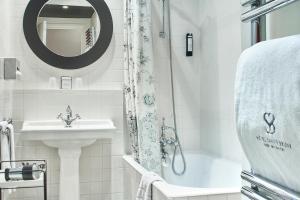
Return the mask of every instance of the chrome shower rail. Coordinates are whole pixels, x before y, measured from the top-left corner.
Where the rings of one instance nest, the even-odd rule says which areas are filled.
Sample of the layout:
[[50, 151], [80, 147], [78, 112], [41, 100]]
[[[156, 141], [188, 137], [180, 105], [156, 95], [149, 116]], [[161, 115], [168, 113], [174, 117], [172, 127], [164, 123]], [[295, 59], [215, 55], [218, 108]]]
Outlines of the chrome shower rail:
[[[277, 184], [273, 183], [270, 182], [260, 177], [246, 171], [243, 171], [241, 175], [242, 179], [250, 183], [251, 185], [256, 187], [262, 190], [269, 195], [276, 197], [279, 199], [292, 200], [300, 200], [300, 194], [282, 187]], [[257, 191], [252, 188], [247, 187], [243, 187], [241, 192], [245, 195], [254, 200], [267, 199], [269, 199], [263, 196], [265, 195], [262, 195]]]
[[[250, 21], [267, 14], [281, 8], [286, 6], [299, 0], [273, 0], [269, 2], [251, 10], [246, 12], [241, 15], [241, 18], [242, 22], [246, 22]], [[256, 2], [255, 0], [249, 0], [241, 3], [242, 6], [246, 6], [250, 4], [252, 4]]]

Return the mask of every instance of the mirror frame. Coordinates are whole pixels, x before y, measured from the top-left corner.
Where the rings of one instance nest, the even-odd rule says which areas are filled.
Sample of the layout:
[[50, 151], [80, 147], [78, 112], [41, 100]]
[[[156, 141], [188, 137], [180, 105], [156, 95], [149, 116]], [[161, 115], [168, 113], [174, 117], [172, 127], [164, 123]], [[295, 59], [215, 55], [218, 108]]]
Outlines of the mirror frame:
[[98, 39], [93, 47], [88, 51], [78, 56], [72, 57], [65, 57], [54, 53], [45, 46], [42, 42], [38, 34], [37, 27], [37, 22], [39, 15], [40, 11], [43, 7], [49, 0], [30, 0], [27, 6], [24, 14], [23, 23], [23, 29], [26, 40], [28, 44], [37, 57], [38, 57], [43, 61], [52, 66], [62, 69], [67, 69], [67, 70], [83, 68], [93, 63], [101, 57], [105, 53], [109, 46], [112, 39], [113, 33], [113, 21], [111, 13], [109, 8], [104, 0], [87, 0], [94, 8], [98, 15], [101, 26], [100, 33]]

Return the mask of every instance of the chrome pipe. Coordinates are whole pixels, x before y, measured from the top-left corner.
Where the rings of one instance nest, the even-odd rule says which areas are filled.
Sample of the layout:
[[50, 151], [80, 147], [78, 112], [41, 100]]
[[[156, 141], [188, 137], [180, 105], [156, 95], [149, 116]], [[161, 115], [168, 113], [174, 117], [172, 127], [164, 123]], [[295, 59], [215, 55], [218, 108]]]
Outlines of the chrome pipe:
[[252, 200], [269, 200], [258, 193], [258, 192], [251, 188], [247, 186], [243, 186], [245, 187], [242, 187], [241, 192], [242, 194]]
[[283, 187], [279, 185], [266, 180], [265, 179], [246, 171], [243, 171], [241, 174], [241, 178], [246, 181], [259, 188], [260, 188], [266, 192], [271, 195], [280, 198], [278, 199], [293, 200], [300, 200], [300, 193], [297, 193], [288, 189], [284, 188]]
[[[281, 8], [286, 6], [299, 0], [273, 0], [263, 5], [251, 10], [246, 12], [241, 15], [241, 21], [244, 22], [248, 22], [262, 16], [274, 11]], [[248, 2], [247, 0], [247, 4], [244, 5], [248, 5], [249, 0]]]
[[244, 8], [246, 6], [255, 4], [257, 1], [258, 0], [244, 0], [246, 1], [241, 1], [241, 4]]

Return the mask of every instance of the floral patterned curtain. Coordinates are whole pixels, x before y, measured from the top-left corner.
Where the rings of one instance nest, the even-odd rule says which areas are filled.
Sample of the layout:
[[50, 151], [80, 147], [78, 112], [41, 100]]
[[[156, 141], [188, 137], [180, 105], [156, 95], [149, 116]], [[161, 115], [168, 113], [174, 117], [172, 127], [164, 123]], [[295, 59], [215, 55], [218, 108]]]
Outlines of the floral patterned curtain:
[[132, 145], [132, 151], [136, 160], [143, 166], [149, 170], [157, 173], [161, 173], [161, 161], [159, 137], [159, 127], [156, 103], [153, 70], [153, 48], [152, 43], [151, 0], [124, 0], [125, 8], [125, 31], [125, 53], [125, 102], [128, 126]]

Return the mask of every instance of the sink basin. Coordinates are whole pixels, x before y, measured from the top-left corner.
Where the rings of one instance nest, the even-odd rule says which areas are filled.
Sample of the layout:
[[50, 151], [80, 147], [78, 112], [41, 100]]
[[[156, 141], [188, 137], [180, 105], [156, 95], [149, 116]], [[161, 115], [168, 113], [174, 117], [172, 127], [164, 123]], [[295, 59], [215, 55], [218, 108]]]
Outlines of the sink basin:
[[112, 138], [113, 132], [116, 128], [111, 120], [78, 120], [73, 122], [71, 127], [65, 127], [65, 123], [60, 120], [47, 120], [43, 121], [25, 121], [21, 131], [20, 138], [24, 140], [38, 140], [50, 147], [58, 148], [58, 152], [60, 157], [60, 185], [59, 200], [80, 200], [79, 185], [80, 184], [79, 177], [79, 160], [81, 152], [81, 147], [90, 145], [98, 139], [107, 138]]
[[73, 122], [71, 127], [65, 127], [64, 121], [58, 120], [48, 120], [44, 121], [25, 121], [22, 128], [21, 132], [21, 136], [23, 140], [38, 140], [42, 141], [53, 140], [66, 140], [70, 141], [70, 139], [75, 140], [93, 139], [110, 138], [112, 137], [111, 132], [116, 129], [116, 128], [111, 120], [78, 120]]

